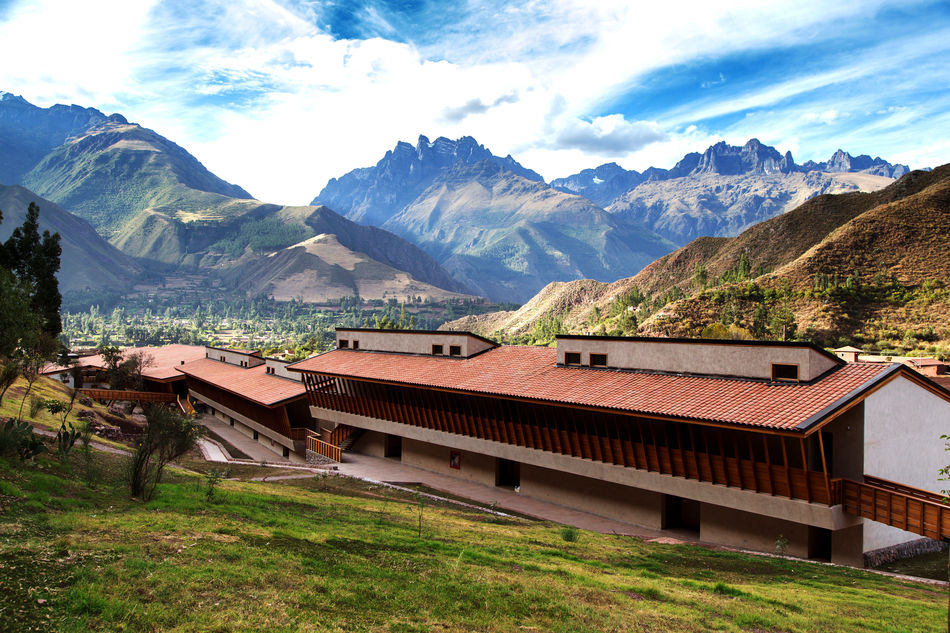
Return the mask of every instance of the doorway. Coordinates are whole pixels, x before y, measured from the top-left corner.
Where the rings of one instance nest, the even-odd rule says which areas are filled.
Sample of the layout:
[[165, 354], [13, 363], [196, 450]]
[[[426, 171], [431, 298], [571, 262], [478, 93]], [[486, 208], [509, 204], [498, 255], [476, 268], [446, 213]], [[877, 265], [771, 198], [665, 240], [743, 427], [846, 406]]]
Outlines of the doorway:
[[401, 460], [402, 454], [402, 436], [388, 434], [385, 436], [384, 447], [384, 457], [394, 459]]
[[513, 488], [520, 487], [520, 464], [515, 461], [498, 458], [496, 464], [496, 487], [502, 487]]
[[665, 495], [664, 515], [662, 524], [664, 529], [676, 529], [694, 532], [698, 535], [700, 528], [700, 502], [672, 495]]

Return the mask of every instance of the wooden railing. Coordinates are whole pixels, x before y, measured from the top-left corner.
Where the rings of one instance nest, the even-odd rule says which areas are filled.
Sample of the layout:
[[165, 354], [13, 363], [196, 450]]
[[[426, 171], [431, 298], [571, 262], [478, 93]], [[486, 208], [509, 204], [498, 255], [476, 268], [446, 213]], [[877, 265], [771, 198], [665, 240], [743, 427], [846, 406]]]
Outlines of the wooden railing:
[[177, 401], [180, 408], [185, 415], [194, 415], [196, 412], [193, 406], [188, 397], [184, 397], [178, 396]]
[[93, 399], [109, 401], [148, 402], [177, 402], [177, 395], [173, 393], [120, 390], [98, 389], [78, 389], [80, 393]]
[[[722, 440], [717, 430], [695, 429], [684, 427], [683, 438], [667, 437], [665, 446], [655, 435], [648, 421], [628, 420], [600, 425], [592, 414], [590, 425], [577, 421], [584, 413], [573, 411], [561, 415], [560, 421], [539, 411], [506, 409], [514, 404], [471, 399], [458, 407], [444, 394], [434, 392], [384, 398], [374, 394], [369, 386], [357, 382], [350, 385], [353, 395], [337, 391], [334, 382], [326, 380], [319, 383], [311, 379], [307, 386], [311, 404], [317, 407], [513, 445], [758, 492], [831, 505], [833, 500], [830, 482], [823, 472], [804, 469], [805, 449], [797, 438], [782, 441], [777, 461], [747, 458], [756, 453], [752, 443], [765, 441], [763, 436], [743, 438], [742, 444]], [[674, 440], [681, 445], [695, 445], [697, 440], [716, 449], [718, 453], [671, 446]]]
[[943, 497], [939, 494], [872, 477], [865, 476], [865, 483], [844, 479], [835, 479], [832, 483], [845, 512], [937, 540], [942, 540], [950, 537], [950, 505], [943, 502]]
[[362, 430], [356, 427], [340, 424], [330, 433], [328, 439], [327, 438], [328, 443], [338, 446], [342, 446], [345, 441], [351, 437], [357, 432]]
[[290, 438], [295, 441], [303, 441], [307, 439], [309, 435], [314, 433], [314, 430], [304, 427], [292, 427], [291, 429]]
[[342, 452], [339, 447], [321, 440], [315, 435], [308, 435], [306, 439], [307, 441], [307, 450], [311, 451], [337, 462], [342, 461]]

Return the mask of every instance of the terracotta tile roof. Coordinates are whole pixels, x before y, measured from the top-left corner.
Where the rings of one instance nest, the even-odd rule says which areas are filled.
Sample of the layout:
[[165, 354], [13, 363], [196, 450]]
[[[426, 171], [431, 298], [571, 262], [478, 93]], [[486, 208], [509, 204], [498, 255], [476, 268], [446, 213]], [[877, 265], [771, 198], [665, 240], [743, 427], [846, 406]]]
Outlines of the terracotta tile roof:
[[[178, 378], [181, 374], [176, 370], [176, 366], [180, 365], [182, 361], [188, 362], [205, 357], [205, 347], [199, 346], [174, 344], [165, 346], [128, 348], [122, 350], [124, 357], [132, 353], [142, 353], [151, 358], [153, 362], [141, 372], [144, 377], [156, 380], [166, 380]], [[103, 359], [98, 353], [78, 358], [76, 364], [80, 367], [104, 368], [105, 364]], [[50, 364], [42, 369], [42, 374], [58, 373], [67, 369], [57, 364]]]
[[227, 391], [265, 406], [273, 406], [285, 401], [305, 396], [305, 389], [302, 383], [265, 373], [267, 365], [245, 368], [206, 358], [202, 358], [176, 368], [180, 372], [209, 383]]
[[556, 366], [556, 349], [541, 347], [502, 346], [467, 359], [461, 359], [341, 350], [336, 350], [292, 364], [290, 369], [384, 381], [619, 410], [629, 412], [694, 420], [789, 430], [812, 422], [814, 417], [900, 367], [896, 365], [858, 363], [845, 365], [812, 384], [780, 383], [757, 380]]

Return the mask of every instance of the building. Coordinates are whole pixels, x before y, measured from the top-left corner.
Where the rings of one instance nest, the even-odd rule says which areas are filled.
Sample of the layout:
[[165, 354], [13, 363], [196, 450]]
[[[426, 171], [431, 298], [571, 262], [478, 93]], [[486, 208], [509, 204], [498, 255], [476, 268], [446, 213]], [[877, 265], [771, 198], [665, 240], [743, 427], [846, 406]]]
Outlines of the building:
[[294, 461], [303, 462], [307, 434], [315, 429], [308, 407], [305, 390], [298, 373], [288, 373], [286, 361], [262, 357], [260, 352], [206, 347], [202, 358], [177, 366], [176, 369], [186, 381], [190, 398], [197, 402], [199, 409], [212, 414], [279, 455]]
[[950, 392], [901, 364], [847, 363], [811, 344], [575, 336], [559, 336], [556, 348], [503, 346], [469, 333], [337, 329], [337, 349], [291, 365], [288, 370], [301, 373], [323, 442], [311, 441], [307, 449], [317, 453], [347, 437], [355, 451], [393, 458], [413, 465], [641, 525], [684, 532], [707, 542], [772, 552], [781, 541], [793, 555], [858, 565], [885, 556], [909, 552], [950, 534], [950, 513], [940, 495], [936, 471], [948, 461], [939, 435], [950, 432]]
[[[184, 375], [177, 371], [177, 367], [191, 361], [205, 357], [205, 347], [175, 344], [155, 347], [126, 348], [122, 350], [123, 358], [127, 359], [131, 354], [141, 354], [146, 363], [142, 370], [143, 390], [148, 392], [169, 393], [184, 396], [187, 392]], [[92, 353], [76, 358], [74, 365], [69, 367], [53, 364], [46, 366], [42, 371], [43, 375], [60, 380], [69, 387], [91, 389], [111, 387], [105, 381], [106, 362], [99, 353]]]

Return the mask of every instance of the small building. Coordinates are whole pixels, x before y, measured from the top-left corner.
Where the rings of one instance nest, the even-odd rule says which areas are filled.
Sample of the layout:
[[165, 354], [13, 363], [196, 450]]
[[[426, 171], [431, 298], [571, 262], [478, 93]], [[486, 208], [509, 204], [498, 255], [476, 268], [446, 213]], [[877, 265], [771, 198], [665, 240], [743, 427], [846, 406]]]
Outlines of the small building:
[[950, 535], [950, 510], [943, 504], [936, 473], [947, 461], [940, 435], [950, 433], [950, 392], [901, 364], [848, 363], [812, 344], [559, 335], [556, 348], [505, 346], [466, 332], [388, 331], [338, 328], [336, 349], [291, 365], [288, 370], [302, 374], [313, 417], [318, 420], [323, 441], [309, 444], [314, 452], [347, 438], [352, 450], [401, 460], [405, 463], [636, 524], [688, 534], [706, 542], [773, 552], [780, 541], [790, 554], [856, 565], [918, 550]]
[[834, 354], [846, 362], [855, 362], [858, 360], [858, 356], [864, 353], [861, 349], [851, 346], [845, 346], [833, 350]]
[[285, 458], [299, 462], [305, 461], [304, 453], [307, 434], [316, 428], [308, 408], [305, 389], [300, 379], [300, 374], [287, 372], [287, 361], [262, 357], [260, 352], [222, 348], [206, 347], [202, 358], [175, 367], [186, 381], [190, 398], [198, 403], [198, 408], [211, 414]]
[[[148, 392], [171, 393], [182, 396], [186, 394], [185, 378], [176, 368], [182, 364], [205, 357], [205, 347], [175, 344], [162, 346], [126, 348], [121, 349], [124, 359], [133, 354], [141, 354], [146, 362], [142, 370], [143, 390]], [[58, 379], [68, 386], [75, 388], [110, 389], [105, 377], [106, 364], [104, 358], [96, 352], [76, 357], [75, 364], [69, 367], [53, 364], [46, 366], [42, 371], [43, 375]]]

